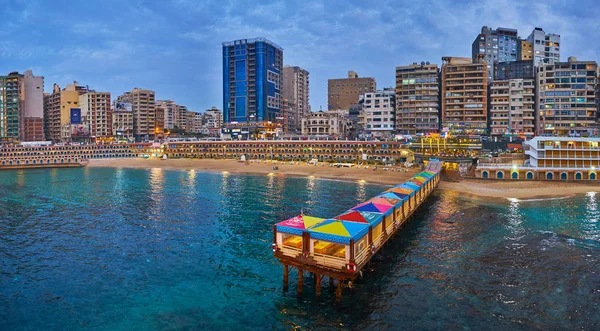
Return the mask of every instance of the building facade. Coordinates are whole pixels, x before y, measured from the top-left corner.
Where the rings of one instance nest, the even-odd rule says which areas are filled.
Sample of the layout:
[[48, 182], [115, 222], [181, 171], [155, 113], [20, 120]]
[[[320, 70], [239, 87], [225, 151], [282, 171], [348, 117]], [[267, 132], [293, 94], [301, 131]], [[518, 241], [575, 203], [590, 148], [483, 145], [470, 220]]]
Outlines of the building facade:
[[396, 66], [396, 130], [401, 133], [406, 134], [429, 133], [439, 132], [440, 128], [439, 85], [439, 69], [437, 64], [431, 64], [427, 61], [420, 64], [414, 63], [408, 66]]
[[137, 141], [141, 141], [155, 138], [154, 137], [155, 133], [155, 92], [151, 90], [147, 90], [138, 88], [134, 88], [131, 92], [127, 92], [117, 98], [117, 102], [123, 102], [130, 103], [132, 107], [133, 119], [133, 135]]
[[560, 35], [556, 34], [546, 34], [542, 28], [536, 27], [528, 37], [526, 41], [532, 44], [533, 51], [533, 59], [536, 66], [558, 62], [560, 62], [560, 43], [561, 45]]
[[58, 84], [54, 84], [52, 94], [44, 95], [44, 117], [46, 134], [46, 139], [58, 142], [67, 142], [72, 140], [73, 136], [82, 138], [86, 138], [90, 127], [86, 127], [81, 116], [81, 108], [79, 102], [79, 96], [88, 92], [88, 86], [80, 86], [78, 82], [74, 82], [61, 90]]
[[301, 119], [309, 114], [311, 110], [309, 102], [309, 72], [297, 66], [285, 66], [283, 70], [283, 98], [287, 100], [288, 103], [287, 108], [291, 105], [291, 110], [290, 117], [293, 117], [293, 122], [288, 120], [288, 131], [301, 131]]
[[442, 80], [441, 96], [442, 108], [442, 131], [463, 134], [485, 134], [487, 130], [487, 86], [487, 69], [485, 60], [480, 56], [474, 64], [470, 58], [446, 57], [442, 57], [443, 62], [441, 74]]
[[490, 134], [493, 136], [533, 136], [535, 132], [534, 118], [535, 114], [535, 83], [533, 79], [510, 79], [508, 80], [495, 80], [490, 85]]
[[494, 65], [494, 79], [498, 80], [521, 79], [535, 79], [535, 68], [533, 60], [522, 60], [517, 61], [505, 62], [500, 62]]
[[494, 64], [498, 62], [503, 62], [516, 61], [518, 58], [517, 50], [518, 46], [518, 32], [516, 29], [500, 28], [500, 27], [495, 30], [483, 25], [480, 35], [477, 36], [472, 44], [472, 61], [476, 63], [478, 56], [483, 55], [487, 63], [488, 79], [490, 80], [494, 78]]
[[20, 140], [25, 141], [42, 141], [45, 139], [44, 134], [43, 114], [44, 84], [44, 77], [40, 76], [34, 76], [31, 70], [28, 70], [24, 72], [22, 79], [23, 81], [23, 125]]
[[226, 123], [236, 122], [241, 123], [258, 123], [270, 121], [274, 122], [281, 108], [283, 99], [282, 93], [283, 49], [274, 43], [263, 38], [237, 40], [223, 43], [223, 116]]
[[157, 102], [155, 108], [155, 125], [154, 123], [156, 139], [157, 138], [164, 138], [165, 132], [165, 115], [166, 111], [164, 107]]
[[22, 102], [21, 98], [22, 92], [22, 77], [16, 71], [6, 76], [0, 76], [0, 88], [2, 93], [0, 95], [0, 138], [4, 141], [15, 141], [19, 140], [20, 128], [22, 124], [21, 110], [22, 106]]
[[518, 55], [518, 60], [524, 61], [533, 60], [533, 43], [526, 40], [520, 39], [519, 39], [518, 43], [518, 47], [517, 51]]
[[591, 135], [597, 134], [598, 102], [598, 64], [594, 61], [579, 61], [574, 57], [570, 57], [568, 62], [558, 62], [539, 66], [537, 81], [538, 85], [537, 134], [568, 136]]
[[374, 92], [376, 91], [376, 82], [374, 78], [368, 77], [359, 78], [357, 73], [353, 71], [348, 71], [348, 78], [332, 79], [328, 79], [328, 109], [333, 110], [338, 109], [349, 110], [352, 105], [357, 105], [359, 101], [359, 97], [365, 93]]
[[302, 121], [302, 135], [321, 136], [326, 136], [345, 137], [348, 129], [346, 115], [347, 117], [347, 111], [339, 110], [331, 110], [333, 111], [321, 112], [323, 111], [313, 112], [307, 116]]
[[107, 138], [113, 135], [112, 129], [111, 108], [111, 96], [109, 92], [101, 92], [89, 91], [79, 96], [79, 104], [81, 108], [82, 125], [87, 125], [89, 129], [89, 136], [92, 138]]
[[366, 131], [374, 137], [391, 137], [395, 132], [395, 124], [396, 120], [395, 115], [396, 111], [395, 104], [395, 89], [391, 88], [369, 93], [365, 93], [362, 97], [362, 110], [359, 116], [359, 122]]
[[133, 132], [134, 128], [134, 118], [133, 113], [130, 108], [126, 107], [113, 107], [112, 116], [112, 133], [117, 141], [134, 141], [134, 136]]

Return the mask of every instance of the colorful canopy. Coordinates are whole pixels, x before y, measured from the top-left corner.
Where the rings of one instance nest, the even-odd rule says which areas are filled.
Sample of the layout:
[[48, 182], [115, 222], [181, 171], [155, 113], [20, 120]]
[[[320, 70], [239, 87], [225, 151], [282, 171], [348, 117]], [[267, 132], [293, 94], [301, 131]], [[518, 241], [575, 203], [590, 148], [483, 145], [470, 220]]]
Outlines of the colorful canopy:
[[395, 206], [402, 202], [402, 198], [390, 192], [385, 192], [381, 194], [375, 197], [378, 198], [383, 198], [387, 200], [387, 201]]
[[388, 192], [404, 194], [405, 195], [414, 195], [415, 193], [413, 188], [409, 187], [404, 187], [398, 186], [388, 190]]
[[369, 224], [345, 221], [332, 219], [328, 219], [317, 225], [309, 229], [308, 230], [312, 239], [322, 240], [344, 244], [349, 244], [351, 240], [358, 240], [368, 233], [369, 228]]
[[388, 190], [383, 193], [382, 196], [385, 196], [390, 195], [395, 197], [398, 199], [403, 200], [407, 200], [409, 196], [409, 194], [406, 194], [392, 191]]
[[299, 235], [302, 235], [303, 230], [305, 230], [315, 225], [320, 223], [326, 219], [303, 215], [299, 215], [283, 221], [276, 224], [277, 230], [278, 232], [282, 232]]
[[405, 188], [412, 189], [414, 191], [419, 189], [420, 187], [420, 186], [412, 182], [408, 181], [396, 187], [401, 188]]
[[349, 210], [344, 213], [340, 215], [335, 217], [335, 219], [354, 222], [367, 223], [371, 225], [376, 225], [380, 223], [383, 219], [383, 213], [368, 212], [364, 212], [353, 210]]
[[394, 206], [396, 204], [390, 202], [383, 198], [377, 197], [375, 197], [367, 201], [376, 204], [386, 205], [390, 206]]
[[387, 205], [375, 204], [371, 202], [367, 202], [367, 203], [352, 208], [352, 210], [367, 212], [371, 212], [382, 213], [386, 216], [393, 212], [393, 208], [391, 205]]

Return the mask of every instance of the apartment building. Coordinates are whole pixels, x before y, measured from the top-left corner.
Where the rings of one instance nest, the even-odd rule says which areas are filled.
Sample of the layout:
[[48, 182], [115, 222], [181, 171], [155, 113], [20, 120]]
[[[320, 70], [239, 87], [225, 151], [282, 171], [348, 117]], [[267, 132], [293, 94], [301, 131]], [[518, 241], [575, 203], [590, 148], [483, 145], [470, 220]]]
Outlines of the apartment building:
[[[112, 129], [111, 108], [111, 96], [109, 92], [101, 92], [89, 91], [79, 96], [79, 103], [81, 110], [82, 121], [80, 124], [88, 127], [90, 137], [95, 138], [105, 138], [113, 135]], [[72, 129], [72, 135], [74, 132]]]
[[396, 130], [401, 133], [406, 134], [429, 133], [439, 132], [440, 128], [439, 83], [439, 67], [435, 64], [431, 64], [428, 62], [421, 62], [420, 64], [414, 63], [408, 66], [400, 66], [396, 67]]
[[527, 60], [533, 60], [533, 43], [526, 40], [520, 39], [519, 38], [517, 52], [518, 56], [518, 60], [526, 61]]
[[133, 116], [133, 135], [137, 141], [141, 141], [151, 139], [153, 139], [155, 134], [155, 92], [151, 90], [147, 90], [138, 88], [134, 88], [131, 92], [127, 92], [117, 98], [117, 102], [125, 102], [131, 104]]
[[391, 88], [386, 89], [370, 93], [365, 93], [361, 98], [362, 110], [359, 116], [359, 122], [362, 126], [364, 130], [371, 134], [374, 137], [391, 137], [395, 132], [395, 115], [396, 111], [395, 106], [395, 89]]
[[376, 91], [376, 78], [368, 77], [359, 78], [358, 74], [354, 71], [350, 70], [347, 78], [331, 79], [328, 80], [328, 110], [337, 110], [335, 109], [349, 110], [352, 105], [357, 105], [359, 101], [359, 97], [363, 94]]
[[131, 104], [122, 102], [116, 104], [113, 108], [112, 114], [112, 133], [117, 141], [134, 141], [134, 117]]
[[155, 125], [154, 123], [156, 137], [159, 138], [163, 138], [164, 136], [165, 124], [165, 112], [166, 114], [165, 108], [157, 102], [155, 108]]
[[88, 92], [90, 88], [80, 85], [76, 81], [61, 90], [58, 84], [54, 84], [52, 93], [44, 96], [44, 121], [46, 136], [47, 140], [66, 142], [71, 141], [74, 131], [77, 138], [86, 138], [90, 128], [82, 124], [81, 109], [79, 102], [79, 96]]
[[494, 67], [494, 79], [498, 80], [521, 79], [535, 79], [535, 66], [533, 60], [518, 60], [520, 61], [502, 62], [497, 63]]
[[309, 73], [308, 71], [297, 66], [285, 66], [283, 69], [283, 97], [287, 102], [285, 112], [289, 114], [286, 118], [287, 125], [284, 125], [284, 132], [291, 131], [301, 131], [301, 119], [310, 113], [309, 96]]
[[511, 79], [507, 80], [495, 80], [490, 85], [490, 134], [497, 137], [508, 136], [533, 136], [535, 131], [534, 119], [535, 107], [535, 81], [532, 79]]
[[500, 27], [494, 30], [487, 26], [483, 26], [480, 35], [479, 33], [472, 44], [472, 61], [476, 62], [479, 56], [484, 56], [487, 64], [487, 76], [489, 80], [493, 80], [494, 64], [500, 62], [516, 61], [518, 58], [517, 52], [518, 44], [518, 32], [516, 29], [500, 28]]
[[475, 64], [470, 58], [448, 57], [442, 57], [442, 70], [441, 74], [442, 80], [441, 97], [442, 101], [442, 131], [446, 132], [470, 134], [485, 134], [487, 130], [487, 66], [483, 56], [479, 56]]
[[302, 121], [302, 135], [315, 135], [326, 136], [345, 137], [347, 133], [348, 125], [346, 117], [348, 113], [341, 110], [334, 110], [325, 112], [321, 111], [317, 112], [313, 112], [307, 116]]
[[598, 64], [594, 61], [579, 61], [574, 57], [569, 57], [569, 62], [558, 62], [540, 65], [538, 69], [537, 79], [538, 99], [537, 106], [538, 119], [537, 134], [568, 136], [590, 135], [597, 134], [598, 102]]
[[533, 49], [532, 52], [534, 62], [536, 66], [558, 62], [560, 62], [560, 46], [561, 42], [560, 35], [556, 34], [546, 34], [542, 28], [536, 27], [531, 33], [526, 40], [527, 42], [531, 43]]
[[22, 110], [23, 125], [21, 128], [20, 141], [44, 141], [43, 109], [44, 87], [44, 76], [34, 76], [31, 70], [26, 70], [22, 76], [22, 87], [23, 93], [21, 97], [23, 101]]

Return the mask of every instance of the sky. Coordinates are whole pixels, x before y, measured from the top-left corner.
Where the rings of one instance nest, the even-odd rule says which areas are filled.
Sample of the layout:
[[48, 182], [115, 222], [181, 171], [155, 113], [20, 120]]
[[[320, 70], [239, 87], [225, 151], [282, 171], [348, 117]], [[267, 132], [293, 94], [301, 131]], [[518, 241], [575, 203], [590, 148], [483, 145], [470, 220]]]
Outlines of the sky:
[[574, 1], [563, 0], [527, 1], [487, 0], [378, 1], [338, 0], [318, 1], [310, 0], [253, 1], [231, 0], [208, 1], [176, 0], [145, 1], [141, 0], [90, 0], [84, 1], [0, 0], [0, 10], [3, 18], [0, 22], [0, 74], [31, 69], [34, 74], [45, 76], [45, 92], [51, 92], [54, 82], [63, 87], [75, 81], [98, 91], [110, 91], [113, 98], [136, 87], [155, 90], [157, 99], [170, 99], [195, 111], [203, 111], [213, 106], [222, 109], [222, 42], [259, 37], [267, 38], [284, 48], [284, 64], [302, 67], [310, 72], [310, 102], [313, 111], [327, 108], [327, 79], [347, 77], [347, 70], [356, 70], [360, 76], [376, 77], [378, 88], [395, 86], [395, 67], [423, 61], [441, 64], [441, 56], [471, 57], [471, 44], [483, 26], [517, 28], [523, 39], [536, 27], [561, 35], [561, 60], [566, 61], [571, 54], [582, 60], [600, 60], [600, 21], [596, 16], [600, 7], [594, 0]]

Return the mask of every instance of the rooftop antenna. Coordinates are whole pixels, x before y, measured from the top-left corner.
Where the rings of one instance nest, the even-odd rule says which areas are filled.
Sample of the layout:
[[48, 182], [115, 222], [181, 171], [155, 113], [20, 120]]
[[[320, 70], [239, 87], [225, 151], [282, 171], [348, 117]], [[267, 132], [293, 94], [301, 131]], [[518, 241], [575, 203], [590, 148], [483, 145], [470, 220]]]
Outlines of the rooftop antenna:
[[301, 214], [299, 215], [303, 216], [304, 215], [303, 210], [303, 208], [301, 208]]

